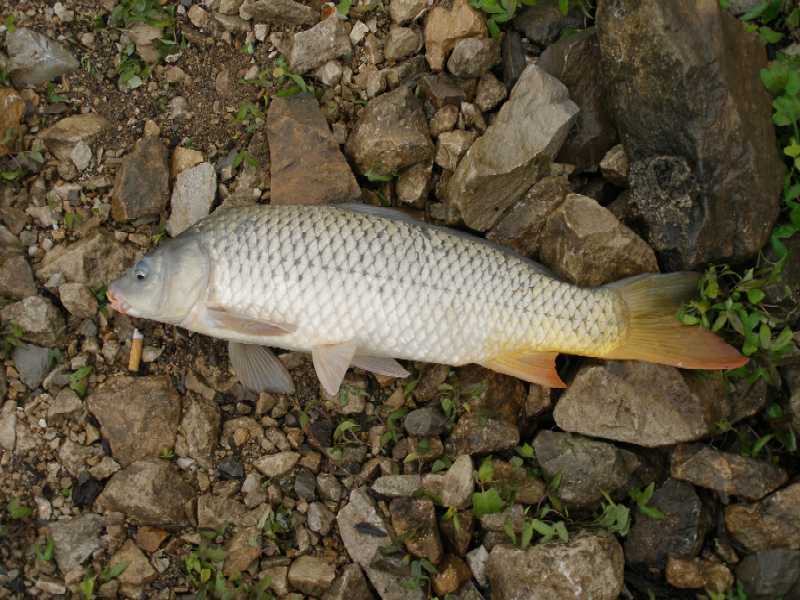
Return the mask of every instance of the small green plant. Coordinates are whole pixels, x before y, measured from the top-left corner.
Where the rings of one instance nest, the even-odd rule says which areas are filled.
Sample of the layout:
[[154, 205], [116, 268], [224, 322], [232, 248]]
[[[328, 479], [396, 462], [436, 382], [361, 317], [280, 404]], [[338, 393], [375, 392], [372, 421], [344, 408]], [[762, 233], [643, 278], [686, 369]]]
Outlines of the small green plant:
[[427, 588], [430, 580], [430, 576], [437, 573], [436, 566], [426, 559], [422, 558], [413, 560], [410, 563], [411, 575], [403, 580], [402, 584], [406, 589], [413, 590], [417, 590]]
[[6, 332], [2, 340], [2, 356], [5, 358], [9, 357], [15, 348], [21, 345], [21, 339], [24, 332], [20, 326], [13, 322], [12, 322], [6, 327]]
[[32, 515], [33, 511], [31, 508], [21, 503], [20, 499], [15, 497], [10, 500], [7, 505], [7, 512], [11, 520], [23, 520], [28, 518]]
[[250, 154], [247, 150], [240, 150], [235, 156], [232, 165], [233, 169], [237, 169], [240, 165], [245, 164], [252, 167], [257, 167], [259, 163], [257, 159]]
[[53, 104], [64, 102], [68, 99], [64, 96], [60, 95], [52, 83], [48, 83], [46, 91], [47, 99], [48, 103]]
[[389, 414], [386, 420], [386, 431], [381, 435], [380, 442], [382, 447], [386, 447], [391, 443], [393, 444], [398, 442], [402, 436], [402, 427], [400, 424], [401, 419], [408, 413], [408, 409], [402, 408], [394, 411]]
[[175, 451], [171, 448], [163, 448], [159, 453], [159, 458], [163, 460], [171, 461], [175, 459]]
[[[475, 8], [484, 12], [488, 15], [487, 22], [487, 27], [491, 36], [497, 39], [500, 35], [500, 26], [514, 18], [519, 8], [526, 6], [534, 6], [539, 0], [470, 0], [470, 5]], [[591, 17], [591, 4], [590, 0], [558, 0], [558, 5], [562, 14], [567, 15], [573, 6], [579, 7], [587, 17]]]
[[392, 180], [398, 176], [394, 173], [387, 175], [381, 174], [370, 169], [363, 173], [369, 182], [378, 183], [393, 181]]
[[475, 517], [479, 518], [484, 515], [502, 512], [506, 505], [496, 488], [492, 487], [488, 489], [480, 492], [474, 492], [472, 495], [472, 510]]
[[54, 554], [54, 542], [51, 536], [47, 536], [44, 547], [40, 546], [38, 544], [34, 546], [34, 553], [38, 561], [47, 562], [52, 561]]
[[452, 465], [452, 461], [446, 456], [435, 460], [431, 466], [431, 473], [438, 473], [447, 470]]
[[104, 568], [97, 576], [91, 569], [86, 575], [79, 585], [79, 591], [85, 600], [93, 600], [95, 597], [95, 587], [98, 580], [102, 583], [106, 583], [120, 576], [128, 568], [128, 563], [124, 561]]
[[69, 386], [79, 397], [84, 398], [86, 394], [88, 386], [88, 379], [93, 370], [92, 366], [86, 366], [78, 369], [71, 374], [69, 378]]
[[643, 489], [633, 488], [629, 491], [630, 498], [637, 504], [639, 512], [653, 519], [658, 520], [664, 519], [665, 517], [664, 513], [655, 507], [647, 506], [653, 495], [655, 487], [655, 483], [653, 482]]
[[627, 536], [630, 529], [630, 509], [625, 505], [616, 503], [611, 499], [609, 495], [603, 492], [605, 500], [602, 504], [602, 511], [595, 521], [595, 525], [612, 533], [623, 537]]
[[360, 431], [360, 426], [355, 421], [349, 420], [344, 420], [335, 428], [333, 435], [333, 439], [335, 443], [342, 443], [348, 435], [352, 441], [354, 437], [354, 434]]
[[788, 28], [796, 28], [800, 22], [800, 7], [785, 12], [783, 0], [764, 0], [754, 6], [742, 16], [741, 20], [745, 22], [747, 30], [758, 33], [762, 41], [766, 44], [774, 44], [779, 42], [784, 38], [784, 34], [778, 30]]
[[4, 24], [6, 28], [7, 32], [12, 33], [16, 31], [16, 16], [13, 14], [8, 14], [4, 20]]
[[352, 0], [339, 0], [337, 7], [337, 12], [340, 17], [345, 18], [348, 16], [350, 9], [352, 5]]
[[307, 84], [302, 76], [291, 71], [283, 57], [279, 57], [276, 62], [272, 72], [276, 87], [279, 88], [275, 95], [279, 97], [285, 97], [295, 95], [301, 93], [309, 93], [314, 94], [315, 91], [312, 85]]

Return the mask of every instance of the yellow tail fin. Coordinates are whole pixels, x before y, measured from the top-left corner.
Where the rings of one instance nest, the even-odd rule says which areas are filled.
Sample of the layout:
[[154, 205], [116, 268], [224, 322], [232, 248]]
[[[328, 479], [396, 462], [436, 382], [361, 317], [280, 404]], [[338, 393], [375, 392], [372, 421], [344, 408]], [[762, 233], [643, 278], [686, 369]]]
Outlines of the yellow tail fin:
[[680, 272], [670, 274], [637, 276], [609, 285], [619, 293], [627, 310], [627, 332], [624, 341], [605, 358], [644, 361], [670, 365], [685, 369], [705, 369], [709, 370], [737, 368], [749, 362], [737, 350], [709, 331], [697, 326], [685, 326], [677, 320], [676, 315], [682, 304], [694, 297], [699, 276], [695, 273]]

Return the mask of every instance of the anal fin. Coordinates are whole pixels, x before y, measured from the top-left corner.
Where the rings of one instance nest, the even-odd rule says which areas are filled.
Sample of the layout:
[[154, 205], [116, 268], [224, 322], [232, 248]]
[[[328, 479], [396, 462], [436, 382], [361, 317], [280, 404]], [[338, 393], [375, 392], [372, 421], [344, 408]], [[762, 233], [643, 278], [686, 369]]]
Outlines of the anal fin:
[[357, 355], [352, 360], [352, 366], [380, 375], [402, 378], [408, 377], [410, 374], [402, 365], [395, 360], [391, 358], [373, 356]]
[[516, 353], [508, 353], [494, 357], [482, 364], [487, 368], [531, 383], [535, 383], [550, 388], [563, 388], [567, 387], [558, 374], [555, 368], [555, 359], [559, 353], [555, 352], [518, 352]]
[[356, 342], [349, 341], [344, 343], [319, 345], [312, 348], [312, 359], [316, 373], [324, 390], [330, 395], [336, 395], [347, 371], [353, 360], [356, 350]]

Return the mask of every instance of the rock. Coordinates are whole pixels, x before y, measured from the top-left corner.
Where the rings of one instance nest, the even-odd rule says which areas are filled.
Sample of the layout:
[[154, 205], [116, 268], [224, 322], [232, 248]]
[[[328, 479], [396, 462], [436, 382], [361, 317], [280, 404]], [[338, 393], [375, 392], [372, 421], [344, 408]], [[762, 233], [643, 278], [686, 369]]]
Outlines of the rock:
[[414, 495], [416, 491], [420, 489], [422, 485], [421, 475], [411, 474], [409, 475], [386, 475], [377, 478], [372, 486], [372, 491], [376, 494], [389, 498], [410, 497]]
[[136, 539], [136, 544], [146, 552], [151, 553], [156, 552], [163, 542], [169, 535], [166, 531], [158, 528], [145, 526], [137, 528]]
[[350, 55], [352, 51], [350, 38], [343, 21], [333, 15], [307, 30], [298, 32], [293, 35], [288, 56], [288, 63], [291, 70], [296, 73], [301, 74], [311, 71], [331, 60]]
[[271, 161], [271, 203], [276, 204], [320, 204], [353, 201], [360, 197], [360, 189], [314, 97], [304, 94], [283, 98], [273, 98], [268, 113], [267, 124]]
[[472, 511], [468, 510], [456, 512], [448, 512], [439, 517], [439, 529], [446, 544], [445, 545], [459, 556], [465, 556], [472, 540], [473, 530], [475, 521]]
[[475, 132], [460, 130], [442, 132], [438, 138], [435, 162], [441, 167], [446, 170], [454, 171], [462, 157], [468, 150], [475, 140], [476, 136]]
[[[86, 469], [87, 463], [91, 460], [98, 459], [102, 454], [101, 448], [97, 446], [85, 446], [74, 442], [67, 438], [62, 443], [58, 453], [58, 459], [62, 466], [72, 475], [77, 477], [80, 473]], [[18, 446], [17, 450], [19, 453], [20, 449]]]
[[250, 565], [260, 557], [262, 551], [261, 546], [261, 533], [258, 527], [237, 527], [237, 531], [232, 537], [226, 546], [226, 554], [223, 569], [223, 573], [229, 577], [233, 577], [246, 571]]
[[60, 120], [50, 127], [41, 132], [39, 136], [49, 151], [58, 159], [64, 161], [71, 160], [74, 150], [81, 143], [89, 144], [99, 135], [111, 127], [110, 122], [98, 114], [90, 113], [67, 117]]
[[671, 465], [671, 474], [673, 478], [686, 481], [698, 486], [715, 490], [722, 493], [741, 497], [748, 500], [758, 500], [783, 485], [788, 479], [787, 473], [779, 467], [765, 462], [730, 453], [718, 451], [710, 447], [695, 444], [680, 446], [673, 451]]
[[800, 502], [800, 483], [794, 483], [753, 504], [732, 504], [725, 509], [725, 522], [727, 529], [735, 540], [752, 553], [776, 547], [782, 547], [794, 550], [800, 549]]
[[337, 521], [342, 541], [351, 559], [364, 569], [370, 581], [382, 600], [422, 600], [425, 596], [421, 589], [408, 589], [402, 584], [407, 576], [372, 566], [373, 561], [382, 558], [378, 548], [391, 544], [390, 530], [364, 487], [352, 490], [349, 502], [338, 512]]
[[622, 144], [618, 144], [609, 150], [600, 162], [601, 173], [605, 179], [616, 186], [626, 188], [628, 187], [629, 167], [628, 159], [624, 148]]
[[480, 13], [471, 7], [467, 0], [455, 0], [449, 10], [439, 6], [434, 7], [428, 14], [425, 25], [425, 38], [426, 58], [432, 70], [439, 71], [443, 69], [448, 55], [458, 40], [471, 37], [486, 37], [487, 29], [483, 18]]
[[448, 421], [446, 416], [436, 407], [428, 406], [411, 411], [405, 416], [404, 423], [404, 427], [411, 436], [421, 437], [437, 436], [443, 433], [446, 429]]
[[516, 466], [510, 463], [494, 459], [492, 463], [494, 471], [493, 482], [503, 496], [513, 498], [515, 502], [527, 505], [538, 505], [546, 495], [547, 485], [540, 479], [531, 475], [523, 466]]
[[670, 557], [667, 562], [666, 573], [666, 578], [669, 584], [680, 589], [703, 589], [717, 593], [723, 593], [730, 589], [734, 582], [731, 572], [725, 565], [715, 561], [696, 558], [690, 560]]
[[49, 349], [29, 344], [21, 344], [15, 348], [12, 354], [12, 358], [14, 362], [14, 366], [19, 374], [20, 379], [28, 388], [32, 390], [40, 386], [49, 370], [51, 360]]
[[403, 86], [393, 91], [381, 95], [371, 100], [360, 116], [347, 142], [346, 150], [362, 173], [391, 174], [417, 163], [430, 160], [433, 154], [433, 146], [430, 138], [427, 121], [422, 110], [422, 106], [409, 87]]
[[30, 265], [24, 256], [20, 254], [10, 253], [12, 254], [0, 254], [0, 297], [10, 298], [17, 300], [36, 295], [37, 291]]
[[442, 597], [455, 592], [471, 579], [471, 572], [464, 560], [457, 556], [449, 554], [444, 559], [439, 567], [437, 572], [432, 577], [432, 586], [434, 591], [438, 596]]
[[428, 6], [427, 0], [391, 0], [389, 11], [392, 21], [399, 25], [405, 25], [414, 20], [423, 13]]
[[490, 111], [506, 98], [507, 94], [506, 86], [494, 76], [490, 71], [481, 76], [476, 90], [475, 103], [481, 111], [486, 112]]
[[[180, 425], [180, 430], [186, 443], [185, 455], [194, 459], [207, 468], [211, 466], [214, 452], [219, 441], [221, 420], [221, 413], [218, 405], [212, 400], [200, 397], [189, 398], [185, 399], [185, 410]], [[182, 454], [179, 450], [178, 455]]]
[[[53, 403], [48, 410], [47, 415], [47, 419], [48, 423], [56, 424], [67, 420], [72, 417], [79, 415], [83, 409], [83, 403], [79, 396], [72, 389], [65, 387], [58, 392]], [[110, 457], [105, 457], [109, 459], [113, 461]]]
[[111, 214], [116, 221], [122, 222], [134, 220], [144, 217], [158, 217], [166, 206], [169, 196], [169, 174], [166, 149], [157, 136], [147, 136], [137, 142], [133, 151], [124, 158], [117, 171], [112, 196], [112, 207]]
[[189, 169], [203, 162], [204, 158], [202, 152], [194, 149], [177, 146], [173, 151], [170, 164], [170, 173], [173, 178], [185, 170]]
[[295, 475], [294, 488], [297, 497], [309, 501], [316, 499], [316, 481], [312, 472], [306, 469], [299, 469], [298, 473]]
[[[12, 400], [8, 400], [2, 405], [0, 413], [0, 447], [9, 453], [14, 451], [16, 440], [16, 402]], [[3, 383], [5, 385], [5, 378], [3, 374]]]
[[537, 434], [533, 444], [539, 464], [548, 479], [560, 474], [561, 482], [558, 491], [559, 497], [566, 503], [580, 507], [593, 507], [602, 501], [604, 492], [619, 498], [624, 497], [627, 491], [635, 483], [634, 475], [640, 465], [640, 461], [634, 453], [617, 448], [611, 444], [565, 433], [549, 431], [542, 431]]
[[481, 545], [467, 553], [466, 559], [474, 578], [481, 587], [486, 587], [488, 583], [487, 570], [488, 568], [489, 554], [484, 546]]
[[504, 34], [501, 46], [501, 53], [503, 76], [503, 82], [506, 88], [511, 89], [517, 82], [528, 64], [525, 50], [522, 44], [522, 38], [520, 34], [512, 29], [508, 29]]
[[316, 597], [321, 597], [334, 581], [336, 573], [333, 565], [319, 558], [312, 556], [301, 556], [293, 561], [288, 573], [288, 579], [291, 587], [305, 594]]
[[384, 54], [386, 59], [392, 61], [398, 61], [408, 57], [418, 52], [422, 45], [422, 37], [419, 31], [414, 28], [396, 26], [392, 26], [386, 39], [384, 49]]
[[217, 530], [231, 524], [241, 522], [243, 516], [246, 511], [245, 506], [240, 502], [225, 495], [215, 495], [210, 493], [204, 494], [197, 499], [197, 523], [200, 528], [205, 529]]
[[239, 10], [239, 14], [242, 18], [259, 23], [267, 23], [276, 25], [303, 26], [312, 25], [318, 22], [317, 13], [310, 7], [293, 0], [245, 0]]
[[6, 306], [0, 310], [0, 319], [8, 325], [12, 323], [21, 328], [23, 340], [36, 344], [52, 347], [59, 345], [65, 332], [65, 324], [64, 319], [59, 310], [48, 300], [40, 296], [31, 296], [22, 300]]
[[603, 364], [586, 363], [579, 370], [572, 384], [561, 397], [554, 411], [555, 421], [562, 430], [649, 447], [665, 446], [699, 439], [714, 431], [718, 420], [730, 417], [730, 404], [726, 397], [725, 384], [720, 377], [706, 379], [683, 374], [673, 367], [630, 361], [609, 361]]
[[[800, 261], [790, 259], [785, 262], [779, 280], [765, 286], [766, 302], [786, 309], [789, 313], [800, 304]], [[789, 256], [800, 256], [800, 237], [793, 237], [781, 240], [788, 251]]]
[[64, 283], [58, 289], [60, 300], [69, 313], [77, 317], [85, 319], [91, 319], [96, 316], [98, 309], [97, 299], [88, 286], [81, 283]]
[[[174, 448], [181, 412], [181, 401], [168, 378], [163, 376], [143, 377], [115, 376], [99, 386], [87, 399], [87, 408], [99, 421], [103, 436], [109, 443], [114, 458], [124, 466], [144, 458], [157, 457], [163, 450]], [[125, 398], [124, 406], [120, 404], [120, 398]]]
[[542, 231], [540, 244], [542, 262], [569, 281], [580, 286], [591, 287], [598, 286], [637, 274], [658, 272], [659, 268], [655, 255], [651, 248], [629, 228], [618, 221], [612, 213], [591, 198], [575, 194], [569, 194], [561, 205], [550, 214]]
[[459, 419], [451, 433], [447, 443], [447, 451], [449, 455], [468, 454], [485, 454], [513, 448], [519, 443], [519, 431], [516, 427], [504, 421], [491, 418], [483, 418], [476, 415], [466, 414]]
[[135, 462], [113, 475], [97, 500], [97, 506], [108, 511], [125, 513], [129, 519], [139, 524], [164, 527], [187, 525], [187, 519], [184, 509], [184, 504], [195, 496], [192, 489], [182, 478], [179, 471], [171, 463], [157, 459], [148, 459]]
[[436, 75], [425, 75], [420, 78], [419, 82], [418, 89], [428, 103], [436, 109], [451, 105], [459, 108], [461, 104], [466, 98], [466, 94], [464, 90], [453, 77], [444, 73]]
[[321, 502], [314, 502], [309, 505], [307, 516], [307, 521], [309, 529], [314, 532], [323, 535], [328, 535], [335, 520], [336, 516]]
[[438, 137], [441, 133], [450, 131], [455, 128], [459, 117], [459, 108], [451, 104], [446, 104], [437, 111], [431, 119], [430, 124], [430, 132], [433, 137]]
[[325, 86], [333, 87], [340, 82], [342, 75], [342, 66], [337, 60], [331, 60], [315, 70], [315, 75]]
[[569, 180], [562, 176], [546, 176], [531, 187], [523, 197], [511, 207], [508, 211], [488, 234], [486, 238], [508, 246], [525, 256], [538, 256], [540, 252], [543, 231], [550, 215], [561, 206], [570, 192]]
[[428, 196], [431, 188], [432, 170], [432, 164], [429, 162], [423, 162], [412, 166], [403, 171], [399, 176], [396, 182], [396, 193], [399, 201], [406, 204], [417, 205], [423, 205]]
[[485, 74], [495, 65], [500, 62], [501, 55], [499, 42], [491, 38], [482, 38], [472, 37], [459, 40], [455, 44], [447, 64], [448, 70], [457, 77], [464, 78], [476, 78]]
[[464, 508], [470, 504], [473, 491], [474, 491], [473, 468], [473, 464], [469, 455], [465, 454], [457, 457], [447, 471], [441, 478], [441, 499], [444, 506], [456, 508]]
[[62, 573], [67, 573], [80, 567], [93, 553], [101, 548], [101, 541], [100, 537], [105, 524], [103, 517], [93, 513], [87, 512], [70, 519], [52, 522], [48, 525], [49, 535], [53, 539], [55, 559]]
[[[349, 36], [352, 44], [356, 45], [360, 44], [363, 39], [370, 33], [370, 27], [363, 22], [359, 20], [354, 23]], [[374, 62], [380, 62], [379, 60]]]
[[125, 565], [124, 571], [116, 578], [124, 595], [130, 597], [139, 597], [143, 586], [155, 580], [158, 574], [153, 568], [146, 557], [133, 540], [127, 540], [109, 561], [108, 566], [111, 570], [117, 565]]
[[447, 188], [447, 202], [459, 210], [468, 227], [481, 231], [489, 230], [525, 191], [542, 176], [550, 161], [557, 153], [563, 143], [578, 112], [577, 106], [569, 99], [566, 87], [535, 65], [530, 65], [523, 73], [494, 122], [483, 136], [479, 137], [459, 164]]
[[513, 27], [522, 33], [532, 42], [542, 47], [549, 46], [554, 43], [565, 29], [578, 29], [582, 27], [584, 19], [580, 9], [576, 4], [570, 5], [570, 10], [566, 16], [560, 10], [557, 0], [542, 0], [531, 6], [523, 8], [512, 22]]
[[169, 219], [166, 226], [167, 230], [173, 238], [201, 219], [209, 215], [216, 193], [216, 171], [210, 163], [205, 162], [185, 170], [177, 176], [171, 199], [171, 210]]
[[268, 477], [279, 477], [291, 471], [300, 459], [300, 455], [296, 452], [290, 451], [286, 451], [268, 455], [263, 457], [254, 462], [254, 466], [263, 474]]
[[9, 87], [4, 87], [0, 89], [0, 157], [4, 156], [12, 152], [21, 133], [20, 124], [25, 112], [25, 102], [21, 95], [15, 90]]
[[800, 551], [777, 548], [762, 551], [745, 557], [736, 568], [736, 580], [741, 583], [747, 598], [754, 600], [765, 600], [777, 598], [792, 598], [796, 597], [797, 584], [800, 579]]
[[52, 40], [44, 35], [26, 27], [18, 27], [13, 31], [7, 31], [5, 38], [9, 61], [6, 68], [13, 84], [16, 88], [33, 87], [75, 70], [80, 65], [74, 56], [59, 43]]
[[429, 560], [432, 564], [438, 564], [443, 557], [443, 548], [437, 525], [435, 510], [433, 502], [429, 500], [416, 500], [409, 498], [395, 498], [390, 504], [391, 521], [395, 532], [402, 540], [408, 552], [415, 556]]
[[[609, 103], [630, 161], [633, 201], [645, 221], [648, 240], [669, 270], [694, 267], [715, 260], [744, 260], [757, 252], [768, 239], [778, 214], [784, 169], [776, 148], [774, 127], [771, 121], [771, 98], [757, 75], [766, 65], [766, 51], [756, 36], [746, 32], [735, 18], [721, 10], [718, 4], [683, 0], [675, 2], [612, 0], [599, 5], [596, 20]], [[730, 161], [730, 148], [738, 148], [738, 160]], [[718, 66], [711, 74], [704, 72], [711, 61]], [[731, 123], [730, 127], [719, 128], [719, 123]]]
[[356, 564], [351, 563], [344, 567], [344, 568], [331, 587], [323, 596], [323, 600], [375, 600], [371, 591], [361, 568]]
[[207, 25], [208, 21], [208, 14], [203, 8], [198, 5], [192, 5], [187, 12], [187, 16], [192, 24], [196, 27], [202, 29]]
[[703, 504], [692, 486], [680, 481], [669, 479], [660, 487], [656, 489], [648, 505], [661, 511], [665, 516], [661, 519], [655, 519], [640, 512], [635, 512], [631, 529], [625, 543], [625, 557], [627, 562], [633, 564], [643, 564], [656, 569], [664, 569], [668, 557], [693, 558], [700, 552], [709, 523], [709, 519]]
[[590, 600], [612, 600], [617, 598], [623, 589], [624, 558], [622, 550], [615, 538], [609, 535], [597, 535], [584, 533], [570, 538], [569, 543], [556, 543], [536, 545], [524, 550], [504, 545], [495, 546], [490, 553], [487, 572], [492, 591], [492, 598], [498, 600], [510, 600], [520, 598], [532, 600], [547, 600], [556, 598]]
[[586, 30], [571, 35], [548, 47], [537, 62], [538, 66], [561, 81], [569, 90], [570, 97], [578, 106], [580, 110], [574, 129], [561, 149], [557, 157], [557, 161], [575, 165], [579, 171], [595, 169], [605, 154], [615, 143], [617, 139], [616, 128], [604, 105], [605, 91], [602, 78], [595, 76], [600, 70], [600, 51], [596, 33], [592, 30]]
[[41, 266], [36, 272], [37, 278], [45, 281], [57, 274], [62, 274], [67, 282], [83, 283], [91, 288], [99, 288], [118, 277], [130, 264], [134, 257], [132, 249], [126, 245], [117, 241], [112, 234], [99, 230], [89, 236], [69, 245], [58, 246], [46, 254]]

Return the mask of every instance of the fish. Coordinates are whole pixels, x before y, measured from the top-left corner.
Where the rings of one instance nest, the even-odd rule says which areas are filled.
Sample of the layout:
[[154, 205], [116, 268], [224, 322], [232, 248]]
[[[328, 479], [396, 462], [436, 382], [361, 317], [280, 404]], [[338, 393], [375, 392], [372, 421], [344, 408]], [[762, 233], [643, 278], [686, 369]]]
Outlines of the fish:
[[547, 268], [500, 245], [462, 231], [418, 221], [400, 211], [363, 205], [334, 205], [260, 205], [220, 209], [152, 250], [106, 288], [110, 306], [119, 313], [172, 325], [227, 341], [231, 366], [242, 384], [255, 392], [293, 393], [293, 379], [271, 348], [309, 353], [321, 386], [328, 394], [336, 395], [349, 368], [354, 367], [385, 376], [401, 378], [410, 376], [399, 360], [460, 366], [475, 363], [497, 372], [551, 388], [567, 387], [555, 368], [559, 353], [604, 359], [647, 361], [687, 369], [724, 370], [743, 366], [748, 360], [714, 333], [699, 327], [684, 325], [677, 318], [677, 310], [697, 292], [698, 273], [689, 272], [641, 274], [595, 288], [578, 287], [555, 276]]

